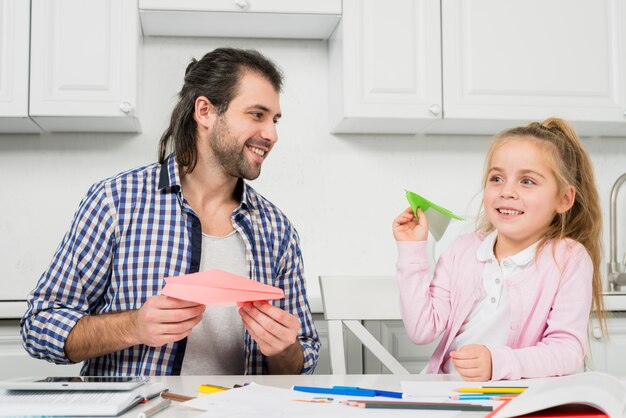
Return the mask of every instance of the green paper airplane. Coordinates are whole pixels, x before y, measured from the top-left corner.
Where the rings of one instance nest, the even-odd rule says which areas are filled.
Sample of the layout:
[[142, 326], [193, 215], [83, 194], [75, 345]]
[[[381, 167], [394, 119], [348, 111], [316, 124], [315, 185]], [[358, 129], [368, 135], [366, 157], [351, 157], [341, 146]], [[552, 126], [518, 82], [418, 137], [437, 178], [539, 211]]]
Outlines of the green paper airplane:
[[417, 207], [421, 208], [427, 218], [429, 231], [437, 241], [442, 237], [451, 219], [464, 220], [463, 218], [446, 209], [411, 191], [405, 190], [407, 199], [416, 217], [417, 215]]

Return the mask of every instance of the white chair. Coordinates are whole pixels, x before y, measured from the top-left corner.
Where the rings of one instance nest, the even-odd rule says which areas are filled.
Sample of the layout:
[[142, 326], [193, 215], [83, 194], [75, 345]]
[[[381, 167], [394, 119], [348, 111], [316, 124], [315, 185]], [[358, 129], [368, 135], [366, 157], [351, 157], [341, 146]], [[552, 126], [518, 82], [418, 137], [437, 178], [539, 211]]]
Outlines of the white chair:
[[343, 326], [347, 327], [393, 374], [410, 374], [361, 323], [362, 320], [401, 320], [399, 306], [399, 293], [394, 277], [332, 276], [319, 276], [325, 318], [328, 322], [331, 370], [332, 374], [346, 374], [346, 362]]

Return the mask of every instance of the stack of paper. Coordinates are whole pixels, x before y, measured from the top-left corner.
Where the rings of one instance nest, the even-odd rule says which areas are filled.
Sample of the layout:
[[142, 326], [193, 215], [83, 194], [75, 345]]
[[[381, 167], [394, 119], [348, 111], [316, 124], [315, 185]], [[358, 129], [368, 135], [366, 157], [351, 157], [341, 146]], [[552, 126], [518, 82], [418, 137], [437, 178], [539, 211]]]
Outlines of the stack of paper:
[[[184, 406], [207, 411], [197, 418], [228, 417], [278, 417], [301, 418], [320, 418], [339, 417], [343, 418], [358, 417], [402, 418], [436, 417], [445, 418], [458, 415], [459, 411], [434, 410], [411, 410], [367, 409], [341, 404], [340, 402], [356, 398], [352, 396], [348, 396], [317, 394], [301, 392], [256, 384], [253, 383], [247, 386], [200, 397], [183, 403]], [[358, 400], [365, 401], [371, 400], [403, 402], [401, 400], [385, 397], [377, 397], [357, 396]]]

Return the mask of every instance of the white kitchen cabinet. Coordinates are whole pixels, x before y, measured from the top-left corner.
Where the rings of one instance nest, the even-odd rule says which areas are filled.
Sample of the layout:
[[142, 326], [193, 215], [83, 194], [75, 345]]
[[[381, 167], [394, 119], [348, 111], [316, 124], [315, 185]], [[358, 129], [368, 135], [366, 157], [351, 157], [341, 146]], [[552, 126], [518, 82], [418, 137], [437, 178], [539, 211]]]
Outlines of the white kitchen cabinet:
[[30, 84], [30, 115], [45, 131], [69, 131], [140, 132], [140, 125], [136, 114], [137, 102], [138, 57], [140, 38], [137, 2], [128, 0], [32, 0]]
[[341, 18], [342, 0], [318, 0], [309, 2], [286, 0], [139, 0], [139, 12], [144, 36], [183, 36], [228, 37], [285, 38], [306, 39], [327, 39]]
[[[418, 345], [412, 342], [407, 335], [402, 321], [398, 320], [388, 320], [384, 321], [365, 321], [364, 325], [373, 336], [411, 373], [420, 373], [427, 365], [433, 353], [439, 342], [440, 337], [430, 344]], [[390, 373], [375, 356], [365, 348], [364, 353], [363, 365], [365, 374], [381, 374]]]
[[624, 360], [624, 354], [626, 351], [626, 312], [610, 312], [607, 322], [608, 332], [608, 336], [602, 336], [597, 321], [594, 319], [592, 323], [592, 335], [590, 338], [590, 351], [588, 356], [587, 365], [588, 370], [605, 372], [621, 376], [626, 376], [626, 363]]
[[5, 379], [29, 376], [75, 376], [79, 375], [82, 363], [70, 365], [56, 365], [47, 361], [30, 357], [22, 346], [22, 341], [19, 331], [19, 320], [15, 319], [5, 319], [0, 321], [0, 379]]
[[[314, 323], [319, 335], [321, 346], [317, 365], [314, 374], [318, 374], [326, 375], [331, 374], [330, 357], [330, 346], [328, 326], [328, 321], [325, 320], [323, 313], [313, 313]], [[349, 332], [344, 332], [344, 347], [346, 347], [346, 366], [348, 374], [361, 374], [364, 372], [363, 353], [364, 349], [359, 339]]]
[[571, 0], [508, 2], [493, 0], [425, 0], [418, 1], [398, 0], [386, 2], [344, 0], [342, 21], [329, 41], [330, 127], [335, 133], [431, 133], [492, 134], [507, 128], [552, 116], [557, 116], [570, 120], [581, 135], [626, 135], [626, 24], [626, 3], [622, 0]]
[[29, 50], [30, 2], [21, 0], [0, 0], [0, 133], [38, 133], [42, 130], [30, 119], [28, 114]]
[[[442, 2], [444, 120], [455, 121], [460, 133], [487, 133], [555, 115], [573, 121], [581, 134], [609, 134], [626, 124], [626, 32], [624, 25], [626, 8], [624, 0], [569, 0], [506, 2], [495, 0], [447, 0]], [[443, 131], [455, 130], [455, 126], [442, 124]]]
[[423, 131], [429, 124], [441, 117], [442, 107], [441, 77], [440, 12], [439, 0], [395, 0], [387, 3], [374, 0], [343, 0], [343, 17], [329, 41], [329, 111], [331, 131], [337, 133], [375, 133], [379, 132], [398, 133], [411, 133]]

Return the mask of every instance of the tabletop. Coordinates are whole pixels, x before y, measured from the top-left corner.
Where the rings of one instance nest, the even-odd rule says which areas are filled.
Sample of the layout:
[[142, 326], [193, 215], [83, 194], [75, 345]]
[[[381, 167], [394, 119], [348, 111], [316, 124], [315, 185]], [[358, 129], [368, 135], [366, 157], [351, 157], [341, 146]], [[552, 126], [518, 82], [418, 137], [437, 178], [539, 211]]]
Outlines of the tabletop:
[[[345, 386], [355, 386], [367, 388], [374, 388], [380, 390], [401, 391], [401, 381], [416, 381], [425, 382], [458, 380], [458, 376], [416, 374], [412, 375], [396, 375], [386, 374], [384, 375], [280, 375], [258, 376], [173, 376], [151, 377], [151, 381], [159, 381], [164, 383], [170, 392], [190, 396], [208, 396], [198, 394], [198, 386], [202, 384], [210, 384], [228, 387], [254, 382], [263, 385], [289, 389], [295, 385], [327, 387], [338, 385]], [[183, 418], [200, 416], [203, 411], [188, 408], [174, 401], [170, 407], [154, 416], [156, 418], [167, 418], [178, 417]], [[134, 408], [123, 415], [123, 418], [136, 418], [142, 410], [158, 403], [160, 399], [154, 399], [144, 406]], [[459, 412], [453, 416], [474, 417], [484, 417], [486, 412]]]

